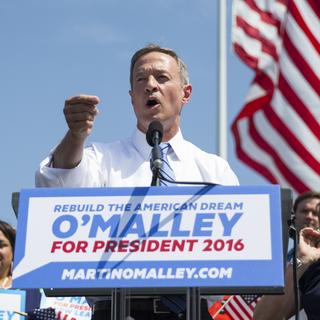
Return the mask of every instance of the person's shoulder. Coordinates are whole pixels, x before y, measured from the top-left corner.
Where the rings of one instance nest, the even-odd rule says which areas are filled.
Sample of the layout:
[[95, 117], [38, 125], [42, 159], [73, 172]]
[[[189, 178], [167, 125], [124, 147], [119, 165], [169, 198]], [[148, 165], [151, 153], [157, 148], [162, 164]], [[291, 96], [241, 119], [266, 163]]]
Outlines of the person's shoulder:
[[188, 141], [184, 141], [188, 146], [189, 151], [193, 156], [195, 161], [202, 172], [205, 172], [205, 176], [210, 176], [212, 181], [222, 185], [238, 185], [239, 182], [237, 177], [231, 168], [227, 160], [224, 159], [218, 155], [205, 151], [199, 147]]
[[202, 149], [189, 141], [185, 140], [184, 140], [188, 147], [191, 152], [192, 150], [192, 152], [194, 156], [206, 161], [212, 162], [216, 162], [221, 164], [228, 165], [228, 163], [226, 160], [219, 156], [213, 153], [208, 152]]

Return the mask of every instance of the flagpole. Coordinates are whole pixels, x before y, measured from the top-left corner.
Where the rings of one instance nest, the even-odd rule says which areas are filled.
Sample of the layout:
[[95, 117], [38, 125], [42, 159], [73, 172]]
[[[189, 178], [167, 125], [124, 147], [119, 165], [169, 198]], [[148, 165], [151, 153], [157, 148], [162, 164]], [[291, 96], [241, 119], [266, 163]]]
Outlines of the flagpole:
[[228, 297], [228, 299], [223, 302], [221, 306], [212, 317], [213, 320], [217, 317], [216, 316], [220, 314], [220, 313], [224, 308], [234, 297], [234, 295], [230, 295], [232, 296]]
[[222, 157], [227, 160], [227, 64], [226, 57], [227, 35], [227, 0], [219, 0], [219, 18], [218, 49], [218, 112], [217, 123], [218, 133], [218, 154]]

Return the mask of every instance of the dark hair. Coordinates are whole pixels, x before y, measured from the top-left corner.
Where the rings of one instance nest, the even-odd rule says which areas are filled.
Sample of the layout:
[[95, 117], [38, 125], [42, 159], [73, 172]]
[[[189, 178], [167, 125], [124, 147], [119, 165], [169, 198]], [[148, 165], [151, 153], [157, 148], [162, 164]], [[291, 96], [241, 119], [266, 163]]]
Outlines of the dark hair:
[[132, 89], [133, 79], [133, 69], [135, 64], [140, 57], [148, 53], [153, 52], [158, 52], [166, 54], [174, 58], [176, 61], [178, 65], [179, 70], [180, 78], [182, 85], [185, 85], [189, 83], [189, 78], [188, 74], [187, 67], [180, 57], [172, 49], [160, 47], [159, 45], [154, 44], [150, 44], [145, 47], [142, 48], [135, 52], [131, 59], [130, 72], [130, 84]]
[[309, 199], [316, 198], [320, 200], [320, 192], [311, 191], [307, 191], [299, 195], [296, 199], [293, 206], [293, 211], [296, 212], [298, 205], [303, 201], [307, 199]]
[[0, 230], [8, 240], [12, 248], [12, 251], [14, 251], [15, 244], [16, 232], [16, 231], [11, 225], [4, 221], [0, 220]]

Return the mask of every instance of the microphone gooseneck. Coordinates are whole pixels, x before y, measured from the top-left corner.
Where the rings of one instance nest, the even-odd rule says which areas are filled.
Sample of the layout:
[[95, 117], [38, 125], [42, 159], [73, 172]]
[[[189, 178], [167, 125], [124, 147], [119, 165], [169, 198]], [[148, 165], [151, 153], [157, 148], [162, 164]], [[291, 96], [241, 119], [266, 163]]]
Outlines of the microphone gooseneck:
[[151, 184], [153, 186], [159, 185], [159, 174], [162, 164], [162, 160], [161, 151], [159, 145], [161, 143], [163, 135], [163, 127], [161, 123], [159, 121], [155, 120], [150, 123], [146, 134], [146, 139], [149, 145], [153, 147], [152, 150], [151, 156], [150, 165], [153, 175], [152, 181]]

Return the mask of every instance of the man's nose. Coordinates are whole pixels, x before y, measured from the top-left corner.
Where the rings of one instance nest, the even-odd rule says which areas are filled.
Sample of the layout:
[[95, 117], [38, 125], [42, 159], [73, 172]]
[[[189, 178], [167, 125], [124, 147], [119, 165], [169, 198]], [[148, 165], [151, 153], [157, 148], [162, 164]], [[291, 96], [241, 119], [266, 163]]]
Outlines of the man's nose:
[[313, 211], [311, 210], [309, 210], [306, 215], [306, 218], [311, 219], [313, 219], [317, 217], [315, 216]]
[[156, 91], [158, 87], [157, 81], [156, 80], [153, 76], [149, 76], [146, 83], [145, 91], [148, 93]]

